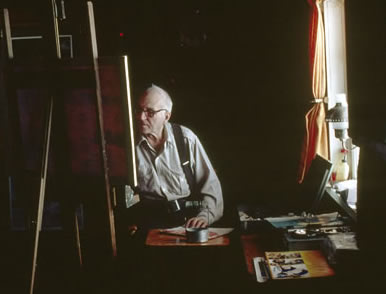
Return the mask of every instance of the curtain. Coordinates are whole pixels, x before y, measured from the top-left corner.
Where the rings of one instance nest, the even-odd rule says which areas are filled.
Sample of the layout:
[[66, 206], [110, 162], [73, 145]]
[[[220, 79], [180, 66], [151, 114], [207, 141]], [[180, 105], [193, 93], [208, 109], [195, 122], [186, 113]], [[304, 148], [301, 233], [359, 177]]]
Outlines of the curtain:
[[326, 93], [326, 68], [325, 45], [323, 17], [322, 6], [324, 0], [308, 0], [310, 7], [309, 42], [310, 72], [312, 79], [313, 105], [305, 116], [305, 136], [302, 148], [301, 160], [299, 168], [298, 183], [302, 182], [316, 154], [318, 154], [323, 157], [328, 158], [328, 133], [325, 121], [325, 109], [324, 100]]

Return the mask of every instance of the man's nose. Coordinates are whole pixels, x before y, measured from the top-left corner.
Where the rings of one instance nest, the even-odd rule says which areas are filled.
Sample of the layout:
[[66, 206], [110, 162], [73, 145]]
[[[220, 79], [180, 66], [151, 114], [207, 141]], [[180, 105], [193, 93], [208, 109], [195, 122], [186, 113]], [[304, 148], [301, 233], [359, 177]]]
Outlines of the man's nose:
[[139, 116], [140, 120], [144, 121], [145, 120], [147, 119], [147, 116], [145, 111], [141, 110], [139, 113]]

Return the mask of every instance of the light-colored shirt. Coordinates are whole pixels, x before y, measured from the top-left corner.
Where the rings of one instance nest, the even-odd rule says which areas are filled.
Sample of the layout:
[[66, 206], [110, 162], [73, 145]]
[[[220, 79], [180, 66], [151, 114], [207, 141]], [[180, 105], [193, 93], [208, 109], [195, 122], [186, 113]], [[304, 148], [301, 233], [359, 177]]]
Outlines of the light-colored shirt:
[[[140, 137], [136, 146], [138, 177], [138, 185], [140, 190], [157, 194], [169, 201], [184, 198], [190, 195], [190, 188], [182, 168], [171, 124], [167, 122], [164, 129], [166, 139], [158, 154], [143, 135]], [[197, 192], [202, 196], [202, 200], [207, 209], [201, 211], [197, 216], [208, 218], [209, 225], [218, 220], [223, 215], [223, 199], [221, 185], [214, 169], [201, 143], [196, 135], [188, 128], [182, 126], [182, 132], [185, 144], [189, 145], [190, 166], [193, 172]]]

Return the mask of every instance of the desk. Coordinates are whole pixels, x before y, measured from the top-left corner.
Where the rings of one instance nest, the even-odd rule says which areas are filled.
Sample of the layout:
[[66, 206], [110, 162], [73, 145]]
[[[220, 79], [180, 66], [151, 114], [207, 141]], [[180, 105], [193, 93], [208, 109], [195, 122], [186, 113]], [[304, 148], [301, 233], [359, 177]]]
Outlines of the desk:
[[244, 266], [246, 266], [246, 279], [242, 281], [244, 282], [243, 288], [244, 292], [263, 292], [268, 294], [277, 293], [331, 293], [331, 291], [338, 290], [344, 293], [348, 293], [347, 291], [354, 288], [351, 283], [346, 283], [342, 280], [338, 280], [336, 276], [328, 276], [315, 278], [303, 279], [270, 280], [265, 283], [257, 283], [253, 260], [254, 257], [264, 257], [266, 251], [286, 251], [281, 241], [281, 237], [279, 233], [264, 231], [266, 232], [241, 232], [240, 237], [240, 241], [242, 249], [244, 261]]
[[252, 262], [252, 258], [256, 256], [264, 256], [265, 251], [283, 250], [280, 233], [266, 230], [253, 232], [234, 231], [228, 235], [213, 239], [205, 244], [187, 243], [184, 237], [160, 233], [160, 229], [154, 229], [149, 231], [142, 241], [142, 250], [135, 251], [129, 261], [131, 264], [129, 272], [133, 275], [129, 283], [126, 267], [123, 281], [124, 285], [131, 285], [130, 291], [145, 293], [190, 293], [194, 294], [201, 293], [252, 293], [263, 292], [267, 294], [286, 293], [315, 293], [315, 289], [322, 290], [326, 293], [331, 293], [331, 287], [335, 287], [345, 293], [348, 287], [346, 283], [336, 282], [334, 277], [312, 279], [271, 281], [264, 283], [257, 283]]
[[253, 262], [254, 257], [265, 257], [265, 251], [272, 251], [279, 250], [277, 251], [285, 250], [281, 242], [280, 234], [273, 232], [257, 232], [255, 233], [241, 233], [240, 237], [242, 249], [243, 249], [244, 258], [247, 268], [248, 273], [255, 278], [255, 272]]
[[176, 293], [230, 293], [238, 293], [239, 286], [238, 282], [241, 275], [237, 269], [243, 269], [243, 264], [241, 259], [238, 235], [233, 232], [210, 240], [204, 243], [188, 243], [183, 236], [165, 234], [160, 232], [163, 229], [150, 229], [144, 237], [142, 247], [137, 247], [130, 259], [131, 267], [133, 274], [131, 292], [152, 293], [167, 293], [171, 294]]
[[344, 269], [347, 273], [340, 271], [335, 271], [335, 275], [328, 275], [306, 279], [270, 280], [265, 283], [257, 283], [253, 260], [254, 257], [264, 257], [266, 251], [286, 251], [285, 245], [282, 241], [281, 233], [276, 230], [265, 230], [253, 229], [252, 231], [240, 231], [240, 240], [246, 273], [248, 280], [244, 281], [245, 292], [263, 291], [266, 293], [315, 293], [316, 289], [320, 293], [330, 293], [332, 290], [335, 293], [348, 293], [355, 290], [360, 285], [367, 285], [364, 277], [358, 276], [358, 267], [350, 269]]
[[228, 235], [226, 235], [215, 238], [203, 243], [191, 243], [186, 241], [186, 237], [182, 236], [167, 234], [161, 232], [161, 229], [151, 229], [148, 233], [145, 244], [148, 246], [193, 246], [197, 247], [216, 246], [227, 246], [231, 243]]
[[241, 242], [244, 254], [244, 257], [247, 268], [248, 273], [251, 275], [255, 275], [255, 272], [253, 262], [253, 258], [256, 257], [264, 257], [264, 253], [265, 251], [264, 249], [257, 245], [261, 243], [261, 236], [260, 236], [256, 234], [250, 234], [246, 235], [241, 235]]

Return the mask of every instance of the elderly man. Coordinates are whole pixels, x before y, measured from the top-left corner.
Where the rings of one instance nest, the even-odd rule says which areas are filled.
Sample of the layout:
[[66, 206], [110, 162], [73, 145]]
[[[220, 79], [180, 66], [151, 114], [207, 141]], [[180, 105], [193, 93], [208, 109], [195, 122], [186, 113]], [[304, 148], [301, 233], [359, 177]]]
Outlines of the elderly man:
[[[172, 112], [172, 101], [167, 92], [157, 86], [153, 85], [148, 88], [140, 99], [135, 112], [138, 126], [139, 136], [136, 147], [138, 170], [138, 187], [143, 208], [142, 217], [147, 220], [161, 216], [155, 221], [167, 223], [166, 219], [178, 213], [183, 213], [183, 221], [187, 227], [205, 227], [220, 219], [223, 213], [223, 201], [221, 185], [217, 176], [203, 147], [196, 135], [189, 128], [169, 123]], [[194, 215], [185, 214], [183, 205], [189, 203], [203, 203], [197, 210]], [[181, 163], [181, 152], [185, 149], [188, 160]], [[171, 225], [183, 225], [180, 223], [172, 222]], [[174, 129], [180, 127], [180, 134]], [[186, 171], [186, 167], [192, 170]], [[183, 144], [183, 148], [179, 147]]]

